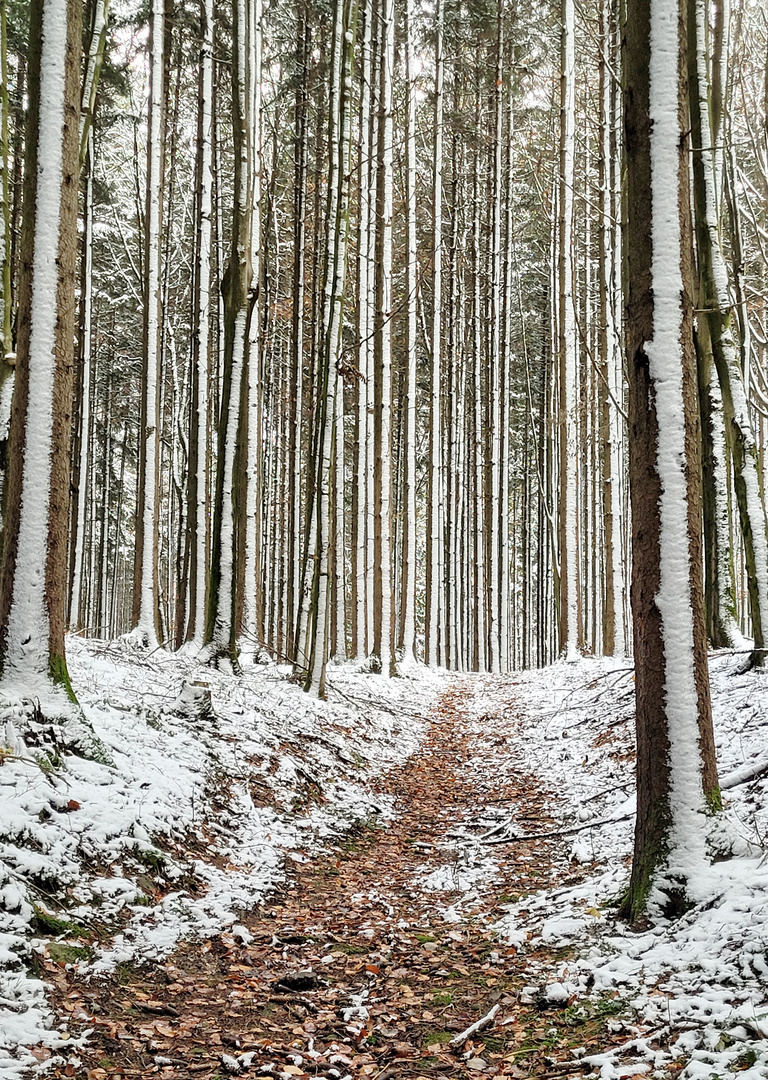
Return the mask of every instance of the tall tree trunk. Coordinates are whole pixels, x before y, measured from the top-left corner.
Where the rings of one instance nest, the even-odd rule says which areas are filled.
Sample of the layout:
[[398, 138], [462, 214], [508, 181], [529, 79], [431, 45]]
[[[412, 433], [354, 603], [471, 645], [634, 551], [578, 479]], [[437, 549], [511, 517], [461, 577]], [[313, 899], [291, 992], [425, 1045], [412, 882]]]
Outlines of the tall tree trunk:
[[601, 0], [600, 120], [599, 178], [600, 192], [600, 320], [599, 347], [601, 371], [600, 387], [603, 494], [603, 538], [605, 554], [605, 578], [602, 627], [604, 654], [623, 655], [626, 650], [623, 611], [620, 493], [623, 468], [620, 437], [623, 408], [623, 372], [620, 343], [620, 331], [617, 320], [620, 268], [616, 261], [615, 216], [613, 170], [617, 168], [618, 149], [614, 137], [614, 78], [613, 73], [614, 9], [613, 0]]
[[71, 585], [69, 603], [69, 623], [74, 629], [86, 629], [86, 607], [84, 603], [83, 574], [85, 567], [88, 500], [86, 496], [92, 452], [91, 441], [92, 312], [93, 304], [93, 132], [89, 134], [86, 158], [84, 166], [85, 178], [83, 198], [84, 220], [81, 273], [81, 313], [79, 331], [79, 348], [80, 358], [79, 388], [80, 406], [77, 416], [76, 458], [73, 479], [73, 503], [71, 517]]
[[705, 608], [707, 637], [713, 648], [733, 648], [743, 640], [738, 626], [731, 541], [730, 496], [728, 480], [728, 453], [726, 444], [722, 397], [715, 367], [707, 319], [699, 321], [696, 343], [698, 383], [702, 436], [702, 506], [705, 582]]
[[304, 411], [304, 328], [307, 147], [308, 97], [307, 92], [311, 37], [305, 2], [301, 0], [298, 9], [296, 48], [296, 93], [294, 109], [294, 233], [292, 301], [290, 429], [289, 456], [290, 490], [289, 524], [287, 542], [286, 656], [296, 661], [296, 622], [300, 598], [302, 535], [301, 496], [302, 484], [302, 442]]
[[625, 45], [625, 125], [627, 156], [627, 263], [629, 290], [627, 313], [627, 361], [630, 383], [630, 472], [633, 532], [632, 606], [634, 622], [637, 746], [637, 813], [632, 877], [623, 910], [633, 919], [646, 910], [672, 916], [697, 897], [698, 873], [706, 874], [706, 808], [719, 802], [715, 763], [704, 626], [699, 509], [699, 447], [690, 299], [684, 289], [689, 276], [687, 110], [684, 73], [685, 42], [682, 3], [670, 6], [667, 0], [628, 0]]
[[[472, 244], [472, 274], [473, 284], [472, 301], [473, 373], [473, 454], [474, 472], [472, 488], [473, 492], [474, 592], [472, 600], [473, 614], [474, 659], [473, 671], [487, 671], [488, 657], [486, 563], [486, 536], [484, 502], [483, 382], [482, 375], [485, 366], [482, 345], [482, 329], [483, 323], [481, 269], [482, 265], [479, 154], [475, 159], [473, 171]], [[480, 126], [480, 93], [478, 85], [476, 105], [476, 127], [479, 140]]]
[[559, 223], [558, 244], [559, 293], [560, 484], [560, 649], [570, 658], [574, 658], [581, 643], [581, 627], [578, 566], [578, 522], [577, 511], [578, 465], [577, 441], [578, 419], [577, 369], [573, 268], [575, 157], [575, 53], [574, 0], [562, 0], [561, 106]]
[[488, 647], [489, 669], [492, 673], [500, 672], [501, 618], [500, 562], [502, 555], [500, 546], [501, 528], [500, 523], [501, 469], [502, 365], [503, 350], [501, 334], [502, 298], [502, 252], [501, 248], [502, 190], [502, 155], [504, 100], [504, 41], [503, 2], [499, 0], [497, 7], [497, 58], [494, 98], [494, 119], [492, 195], [490, 306], [491, 310], [489, 412], [488, 454], [490, 499], [488, 505], [489, 528], [488, 607]]
[[232, 245], [222, 287], [224, 298], [224, 363], [218, 431], [218, 452], [205, 639], [214, 660], [226, 656], [236, 665], [239, 618], [242, 614], [243, 562], [243, 534], [245, 511], [245, 456], [247, 452], [248, 391], [247, 348], [250, 294], [252, 275], [251, 225], [252, 219], [252, 90], [248, 57], [251, 14], [249, 0], [234, 0], [232, 82], [235, 164]]
[[442, 586], [441, 538], [442, 532], [441, 403], [441, 332], [442, 298], [442, 229], [444, 60], [443, 51], [444, 17], [444, 0], [437, 0], [435, 19], [435, 105], [433, 173], [433, 298], [431, 376], [429, 410], [429, 449], [426, 584], [425, 660], [432, 668], [439, 662], [440, 597]]
[[380, 109], [379, 105], [381, 65], [376, 59], [380, 54], [380, 40], [381, 28], [380, 8], [382, 0], [371, 0], [372, 29], [369, 109], [370, 113], [368, 144], [368, 186], [365, 202], [367, 221], [365, 229], [365, 256], [367, 263], [365, 274], [365, 299], [361, 301], [361, 315], [365, 315], [366, 329], [363, 339], [365, 345], [366, 415], [367, 419], [365, 441], [366, 465], [366, 612], [367, 648], [369, 653], [374, 652], [375, 624], [375, 578], [376, 572], [375, 551], [375, 331], [376, 279], [376, 200], [378, 185], [379, 156], [377, 150], [379, 142]]
[[150, 79], [147, 154], [147, 177], [143, 298], [144, 302], [142, 364], [142, 392], [134, 570], [133, 622], [137, 639], [151, 647], [157, 644], [160, 634], [158, 563], [160, 497], [160, 398], [162, 359], [162, 345], [160, 327], [162, 317], [161, 270], [165, 125], [164, 63], [165, 15], [163, 0], [153, 0], [150, 23]]
[[36, 701], [42, 716], [63, 722], [60, 738], [82, 752], [105, 759], [104, 751], [86, 727], [70, 684], [65, 655], [68, 585], [67, 552], [77, 237], [79, 87], [81, 41], [81, 6], [77, 0], [33, 0], [30, 11], [29, 84], [25, 154], [26, 190], [21, 241], [17, 381], [13, 404], [0, 577], [0, 660], [3, 692]]
[[406, 331], [406, 380], [405, 419], [405, 460], [403, 506], [402, 583], [401, 614], [401, 642], [404, 660], [415, 660], [416, 558], [416, 429], [417, 405], [417, 329], [418, 279], [416, 217], [416, 48], [413, 21], [412, 0], [406, 0], [405, 14], [406, 68], [405, 166], [407, 234], [406, 283], [407, 326]]
[[344, 392], [339, 370], [341, 355], [343, 306], [349, 233], [349, 144], [351, 128], [351, 94], [357, 6], [352, 0], [336, 0], [332, 41], [332, 72], [329, 105], [329, 152], [330, 158], [325, 279], [323, 306], [323, 340], [318, 391], [317, 460], [315, 464], [317, 475], [313, 533], [315, 538], [313, 584], [307, 636], [309, 665], [305, 688], [324, 698], [326, 689], [326, 668], [329, 652], [331, 606], [330, 601], [330, 562], [329, 558], [334, 438], [344, 435], [335, 431], [336, 394]]
[[[0, 348], [2, 352], [0, 359], [0, 504], [7, 465], [7, 450], [14, 380], [14, 367], [12, 323], [13, 311], [12, 276], [12, 240], [11, 225], [12, 221], [9, 130], [10, 112], [10, 99], [8, 81], [7, 16], [7, 0], [0, 0]], [[3, 526], [3, 519], [0, 511], [0, 533]]]
[[202, 645], [204, 638], [210, 538], [208, 525], [209, 435], [211, 412], [210, 378], [212, 229], [213, 223], [212, 195], [213, 181], [213, 69], [214, 19], [213, 0], [201, 0], [201, 20], [202, 38], [199, 61], [197, 158], [197, 208], [192, 347], [192, 390], [188, 497], [189, 533], [191, 537], [188, 620], [186, 638]]
[[380, 110], [378, 155], [379, 159], [377, 201], [377, 283], [374, 437], [375, 469], [374, 479], [375, 535], [374, 561], [376, 567], [374, 613], [374, 652], [380, 657], [382, 675], [389, 676], [394, 663], [392, 644], [392, 566], [391, 469], [392, 439], [391, 435], [392, 295], [393, 106], [392, 94], [395, 24], [394, 0], [384, 0], [382, 12], [380, 64]]
[[82, 170], [88, 150], [88, 143], [93, 125], [99, 79], [104, 60], [107, 34], [107, 20], [109, 9], [109, 0], [95, 0], [92, 6], [92, 23], [89, 29], [89, 42], [81, 98], [79, 165]]
[[707, 12], [704, 0], [689, 0], [689, 60], [693, 157], [693, 187], [699, 278], [699, 339], [710, 347], [720, 385], [728, 441], [734, 473], [733, 480], [743, 537], [755, 649], [753, 660], [761, 665], [764, 659], [765, 635], [768, 630], [768, 533], [758, 452], [741, 365], [741, 351], [735, 339], [726, 265], [721, 244], [718, 207], [720, 192], [718, 179], [721, 174], [718, 119], [722, 107], [717, 95], [720, 75], [710, 88], [707, 67]]
[[237, 631], [240, 636], [240, 653], [257, 654], [264, 637], [264, 621], [261, 565], [262, 557], [262, 521], [261, 445], [262, 415], [261, 299], [262, 261], [261, 185], [262, 157], [261, 134], [262, 0], [249, 0], [248, 39], [248, 60], [250, 85], [249, 126], [250, 190], [251, 194], [250, 251], [251, 277], [248, 294], [247, 385], [246, 390], [247, 418], [243, 452], [245, 473], [243, 579], [243, 606], [241, 624]]

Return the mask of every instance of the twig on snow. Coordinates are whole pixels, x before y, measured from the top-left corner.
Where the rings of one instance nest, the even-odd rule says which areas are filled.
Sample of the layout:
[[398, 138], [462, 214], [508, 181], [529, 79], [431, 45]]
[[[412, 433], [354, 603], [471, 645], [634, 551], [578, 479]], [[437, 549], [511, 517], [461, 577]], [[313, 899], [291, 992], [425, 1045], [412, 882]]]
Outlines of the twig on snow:
[[720, 790], [727, 790], [748, 782], [763, 777], [768, 771], [768, 756], [753, 762], [742, 765], [724, 777], [720, 783]]
[[625, 783], [618, 783], [609, 789], [603, 790], [583, 800], [586, 803], [592, 802], [611, 794], [618, 790], [624, 791], [633, 786], [633, 781], [628, 781]]
[[456, 1047], [463, 1045], [466, 1040], [492, 1023], [500, 1009], [500, 1005], [497, 1002], [487, 1014], [450, 1040], [447, 1046]]
[[584, 823], [565, 829], [539, 833], [533, 833], [510, 837], [486, 840], [487, 844], [503, 844], [561, 837], [574, 834], [588, 829], [631, 820], [635, 814], [626, 814], [621, 816]]
[[512, 818], [507, 818], [477, 838], [480, 842], [484, 842], [488, 841], [490, 837], [505, 829], [514, 823]]

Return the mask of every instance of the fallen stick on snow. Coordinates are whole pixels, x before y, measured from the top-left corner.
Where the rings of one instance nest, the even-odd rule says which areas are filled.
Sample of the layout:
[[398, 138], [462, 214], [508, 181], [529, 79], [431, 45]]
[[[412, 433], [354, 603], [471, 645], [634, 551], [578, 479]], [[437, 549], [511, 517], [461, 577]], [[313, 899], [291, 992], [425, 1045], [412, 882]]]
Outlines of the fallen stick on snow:
[[453, 1047], [461, 1046], [470, 1037], [491, 1024], [500, 1009], [498, 1002], [485, 1016], [471, 1025], [458, 1035], [451, 1039], [447, 1045]]
[[560, 830], [538, 833], [532, 833], [510, 837], [485, 840], [486, 844], [503, 844], [561, 837], [574, 834], [592, 828], [631, 820], [635, 815], [632, 813], [613, 818], [591, 821], [575, 826]]
[[513, 824], [513, 819], [509, 817], [480, 836], [478, 840], [482, 842], [493, 836]]
[[720, 790], [727, 790], [740, 785], [759, 778], [768, 773], [768, 758], [763, 758], [753, 762], [744, 764], [724, 777], [720, 783]]

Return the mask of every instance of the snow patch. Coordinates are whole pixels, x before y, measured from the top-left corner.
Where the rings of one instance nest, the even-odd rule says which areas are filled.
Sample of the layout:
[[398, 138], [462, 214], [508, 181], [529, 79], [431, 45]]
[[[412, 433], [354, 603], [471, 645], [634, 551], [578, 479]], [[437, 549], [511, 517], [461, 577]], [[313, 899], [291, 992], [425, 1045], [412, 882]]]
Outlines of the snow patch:
[[516, 943], [535, 979], [537, 965], [531, 954], [543, 944], [577, 946], [578, 952], [557, 981], [579, 983], [581, 993], [624, 999], [647, 1038], [632, 1037], [621, 1047], [582, 1060], [608, 1080], [659, 1070], [682, 1058], [682, 1080], [746, 1077], [755, 1080], [768, 1074], [768, 905], [768, 866], [764, 865], [768, 824], [768, 774], [744, 781], [763, 760], [768, 713], [765, 672], [742, 672], [744, 656], [727, 650], [709, 658], [718, 766], [733, 786], [724, 791], [725, 811], [709, 822], [708, 843], [722, 861], [711, 863], [699, 881], [700, 901], [684, 917], [637, 933], [615, 918], [615, 904], [628, 882], [634, 822], [623, 818], [633, 809], [634, 687], [630, 664], [609, 658], [557, 664], [545, 670], [517, 674], [516, 703], [520, 716], [515, 728], [516, 767], [530, 771], [551, 792], [563, 829], [587, 826], [577, 835], [581, 853], [592, 859], [574, 859], [575, 883], [527, 896], [507, 905], [507, 914], [496, 924], [501, 939]]
[[[201, 665], [188, 649], [183, 655], [139, 650], [128, 641], [109, 644], [70, 638], [68, 648], [72, 679], [89, 722], [113, 758], [114, 768], [67, 754], [61, 763], [39, 763], [11, 720], [0, 740], [0, 1076], [17, 1077], [36, 1062], [28, 1046], [62, 1047], [66, 1033], [53, 1030], [42, 981], [28, 976], [24, 966], [59, 933], [39, 919], [64, 919], [63, 936], [76, 946], [93, 921], [123, 920], [122, 930], [87, 962], [93, 972], [109, 971], [122, 962], [147, 960], [167, 954], [183, 936], [207, 937], [225, 931], [245, 939], [240, 914], [263, 899], [284, 876], [285, 856], [303, 861], [358, 820], [376, 821], [392, 816], [394, 806], [369, 783], [384, 770], [402, 763], [418, 746], [426, 727], [427, 712], [445, 677], [424, 671], [420, 679], [388, 680], [384, 699], [381, 678], [335, 668], [329, 702], [320, 702], [287, 681], [288, 670], [266, 664], [237, 679]], [[64, 899], [65, 907], [51, 906], [51, 894]]]

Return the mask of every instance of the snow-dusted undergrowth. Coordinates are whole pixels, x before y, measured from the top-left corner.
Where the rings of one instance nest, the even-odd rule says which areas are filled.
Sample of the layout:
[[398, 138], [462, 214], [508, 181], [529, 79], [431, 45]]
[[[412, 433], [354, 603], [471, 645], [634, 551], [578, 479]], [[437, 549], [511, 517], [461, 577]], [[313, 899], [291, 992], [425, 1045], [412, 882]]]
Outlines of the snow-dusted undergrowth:
[[[390, 814], [390, 803], [371, 791], [368, 780], [409, 756], [419, 743], [440, 677], [420, 669], [418, 679], [385, 680], [340, 666], [330, 670], [330, 701], [320, 703], [286, 680], [286, 670], [264, 665], [238, 679], [197, 664], [192, 656], [135, 650], [126, 642], [108, 644], [71, 639], [69, 646], [71, 676], [84, 710], [114, 762], [114, 768], [75, 757], [40, 762], [26, 746], [12, 720], [0, 728], [0, 1075], [17, 1077], [34, 1059], [24, 1045], [60, 1045], [67, 1032], [54, 1032], [42, 982], [30, 973], [30, 961], [59, 933], [77, 940], [79, 926], [98, 933], [108, 943], [82, 961], [96, 971], [165, 954], [185, 934], [209, 935], [236, 921], [239, 912], [258, 901], [283, 877], [285, 857], [298, 861], [356, 820]], [[210, 689], [213, 716], [193, 706]], [[56, 926], [50, 916], [73, 925]]]
[[[605, 1080], [644, 1073], [661, 1077], [674, 1059], [687, 1059], [680, 1077], [758, 1080], [768, 1075], [768, 796], [768, 776], [737, 784], [766, 758], [765, 740], [768, 727], [768, 672], [740, 673], [746, 657], [721, 654], [710, 663], [719, 768], [726, 809], [713, 828], [712, 843], [719, 856], [696, 888], [701, 900], [684, 918], [633, 933], [615, 919], [611, 903], [627, 884], [633, 832], [633, 675], [630, 662], [583, 660], [516, 676], [521, 736], [511, 757], [515, 766], [533, 772], [559, 801], [564, 828], [579, 829], [568, 836], [574, 864], [591, 864], [587, 881], [577, 886], [520, 898], [499, 926], [500, 932], [530, 951], [541, 944], [575, 946], [578, 959], [564, 962], [560, 973], [567, 998], [577, 1001], [584, 995], [617, 992], [636, 1009], [638, 1030], [628, 1030], [626, 1050], [587, 1059]], [[499, 690], [489, 692], [489, 705], [497, 704]]]

